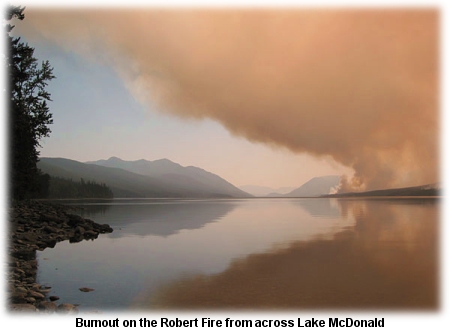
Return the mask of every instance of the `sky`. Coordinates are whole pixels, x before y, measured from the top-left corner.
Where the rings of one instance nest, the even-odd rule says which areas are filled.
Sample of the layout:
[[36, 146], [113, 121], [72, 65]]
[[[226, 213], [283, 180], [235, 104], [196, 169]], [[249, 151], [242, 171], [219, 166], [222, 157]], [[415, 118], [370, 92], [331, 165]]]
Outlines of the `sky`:
[[345, 175], [340, 190], [359, 190], [420, 185], [439, 181], [439, 11], [435, 9], [398, 10], [364, 9], [314, 10], [301, 8], [219, 9], [142, 8], [126, 7], [119, 11], [107, 7], [98, 9], [37, 7], [29, 5], [25, 12], [25, 20], [17, 23], [14, 32], [35, 47], [37, 59], [50, 61], [56, 77], [48, 87], [53, 99], [50, 106], [54, 121], [50, 137], [42, 140], [41, 157], [61, 157], [83, 161], [105, 159], [114, 156], [127, 160], [167, 158], [184, 166], [194, 165], [219, 175], [237, 186], [252, 184], [273, 187], [298, 187], [313, 177], [334, 174]]

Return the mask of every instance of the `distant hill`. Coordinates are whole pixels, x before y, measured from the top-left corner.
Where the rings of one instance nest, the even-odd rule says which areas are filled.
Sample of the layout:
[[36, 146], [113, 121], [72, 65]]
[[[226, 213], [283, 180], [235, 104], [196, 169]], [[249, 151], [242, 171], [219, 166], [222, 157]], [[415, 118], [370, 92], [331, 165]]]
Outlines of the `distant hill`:
[[412, 187], [401, 188], [389, 189], [377, 190], [362, 192], [356, 192], [342, 193], [327, 195], [325, 197], [341, 198], [344, 197], [363, 197], [386, 196], [439, 196], [443, 193], [440, 184], [436, 183], [434, 184], [430, 184]]
[[340, 176], [336, 175], [327, 176], [317, 177], [313, 178], [298, 188], [282, 196], [285, 197], [315, 197], [320, 196], [325, 194], [329, 194], [331, 189], [339, 185]]
[[340, 176], [324, 176], [313, 178], [301, 186], [297, 188], [291, 188], [287, 187], [276, 189], [265, 187], [252, 185], [240, 186], [241, 189], [256, 196], [269, 197], [316, 197], [325, 194], [329, 194], [331, 190], [339, 185]]
[[284, 194], [279, 193], [275, 192], [273, 192], [268, 194], [264, 197], [286, 197], [286, 195]]
[[134, 161], [126, 161], [121, 159], [117, 157], [112, 157], [106, 160], [89, 161], [85, 164], [93, 164], [106, 167], [118, 168], [142, 175], [153, 176], [159, 176], [172, 173], [185, 175], [186, 168], [167, 159], [163, 159], [152, 161], [148, 161], [143, 159]]
[[196, 197], [202, 198], [239, 197], [251, 197], [249, 193], [244, 192], [222, 178], [199, 168], [193, 167], [184, 167], [168, 160], [150, 161], [142, 160], [131, 162], [112, 157], [108, 160], [84, 163], [62, 158], [41, 158], [38, 167], [44, 172], [54, 176], [76, 180], [84, 179], [106, 184], [113, 192], [115, 197], [179, 197], [183, 198]]
[[243, 186], [239, 186], [240, 189], [255, 196], [270, 196], [270, 194], [276, 193], [281, 195], [282, 194], [287, 193], [292, 191], [296, 187], [283, 187], [275, 189], [273, 188], [263, 186], [251, 185], [245, 185]]

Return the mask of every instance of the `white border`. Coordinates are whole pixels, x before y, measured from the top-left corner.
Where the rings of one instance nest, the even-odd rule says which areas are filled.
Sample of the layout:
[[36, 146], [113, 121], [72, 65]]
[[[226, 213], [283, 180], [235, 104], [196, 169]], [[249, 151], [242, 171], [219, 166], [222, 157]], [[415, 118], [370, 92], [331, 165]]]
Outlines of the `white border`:
[[[263, 312], [253, 313], [243, 313], [234, 311], [218, 313], [214, 312], [168, 313], [157, 312], [135, 313], [117, 313], [78, 317], [97, 319], [126, 318], [138, 319], [145, 316], [147, 319], [165, 317], [194, 318], [203, 316], [223, 319], [227, 317], [242, 318], [250, 318], [295, 319], [300, 316], [303, 320], [310, 317], [320, 318], [337, 317], [385, 317], [385, 328], [373, 330], [383, 332], [413, 330], [419, 332], [426, 332], [447, 333], [450, 328], [448, 304], [449, 300], [449, 291], [445, 283], [449, 281], [448, 269], [449, 237], [449, 230], [446, 226], [448, 219], [447, 201], [445, 199], [442, 206], [441, 231], [441, 307], [439, 312], [425, 313], [394, 312], [376, 311], [368, 313], [324, 311], [304, 311], [267, 313]], [[125, 2], [89, 1], [84, 0], [74, 1], [70, 0], [61, 5], [62, 1], [31, 1], [14, 1], [14, 5], [31, 6], [38, 6], [44, 8], [64, 7], [71, 8], [104, 6], [111, 8], [157, 5], [155, 6], [183, 6], [194, 7], [198, 6], [219, 7], [229, 6], [236, 7], [282, 7], [315, 6], [333, 7], [338, 6], [361, 6], [361, 1], [348, 1], [344, 2], [324, 1], [236, 1], [219, 2], [215, 1], [158, 1], [130, 0]], [[447, 15], [447, 8], [443, 1], [433, 2], [399, 1], [384, 1], [364, 2], [364, 6], [389, 7], [413, 6], [418, 7], [437, 7], [441, 9], [441, 71], [442, 75], [441, 88], [441, 112], [442, 118], [441, 141], [441, 170], [444, 187], [447, 191], [450, 187], [444, 171], [449, 171], [448, 158], [449, 136], [447, 132], [449, 119], [446, 101], [447, 96], [446, 83], [449, 73], [446, 64], [448, 28]], [[50, 316], [26, 317], [22, 315], [18, 316], [6, 313], [6, 307], [2, 305], [0, 318], [3, 330], [22, 332], [31, 331], [66, 331], [81, 330], [83, 334], [91, 332], [109, 334], [113, 332], [123, 333], [124, 328], [85, 328], [79, 329], [75, 327], [75, 316]], [[5, 113], [1, 113], [0, 128], [1, 139], [0, 154], [2, 158], [0, 162], [1, 175], [0, 180], [1, 189], [0, 194], [1, 236], [7, 236], [6, 198], [7, 174], [5, 173], [7, 165], [5, 143], [7, 134]], [[160, 329], [133, 328], [133, 333], [180, 333], [191, 330], [182, 328]], [[344, 334], [362, 332], [357, 328], [341, 328], [337, 329], [326, 328], [309, 330], [315, 333], [331, 332]], [[205, 328], [191, 329], [198, 333], [210, 333], [211, 331], [225, 333], [233, 332], [242, 333], [256, 329], [237, 329], [218, 328], [214, 330]], [[279, 329], [283, 332], [305, 332], [307, 329], [291, 328]], [[268, 328], [257, 332], [274, 332], [275, 328]], [[5, 290], [2, 290], [0, 298], [5, 301]], [[2, 267], [7, 259], [2, 253]], [[1, 66], [0, 74], [4, 80], [5, 75]], [[1, 102], [5, 111], [5, 103], [3, 95]], [[3, 251], [7, 246], [2, 242]]]

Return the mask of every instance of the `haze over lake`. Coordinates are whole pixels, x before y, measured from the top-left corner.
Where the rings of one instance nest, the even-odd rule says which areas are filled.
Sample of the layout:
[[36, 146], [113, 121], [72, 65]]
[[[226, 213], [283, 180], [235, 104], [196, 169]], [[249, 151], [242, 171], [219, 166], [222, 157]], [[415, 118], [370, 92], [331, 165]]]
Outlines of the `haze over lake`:
[[[39, 268], [37, 282], [53, 287], [50, 295], [59, 295], [62, 302], [79, 303], [81, 311], [104, 310], [205, 308], [210, 309], [240, 308], [263, 309], [331, 308], [336, 309], [358, 308], [415, 309], [437, 310], [439, 304], [438, 261], [438, 238], [439, 200], [431, 198], [413, 199], [309, 199], [186, 200], [144, 199], [118, 199], [107, 201], [75, 202], [84, 208], [79, 213], [100, 223], [109, 223], [114, 229], [113, 233], [99, 236], [95, 241], [85, 241], [74, 244], [62, 241], [54, 248], [38, 252]], [[89, 287], [95, 290], [87, 293], [78, 291], [80, 287]]]

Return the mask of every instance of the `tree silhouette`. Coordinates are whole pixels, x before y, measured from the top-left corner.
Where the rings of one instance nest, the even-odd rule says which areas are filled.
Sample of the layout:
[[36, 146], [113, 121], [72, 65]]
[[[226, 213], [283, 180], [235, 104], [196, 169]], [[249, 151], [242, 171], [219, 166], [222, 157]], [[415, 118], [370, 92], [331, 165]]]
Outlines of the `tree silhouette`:
[[[48, 177], [43, 175], [36, 166], [39, 154], [38, 148], [40, 139], [49, 136], [50, 132], [49, 125], [53, 123], [52, 116], [46, 101], [51, 101], [50, 95], [46, 90], [49, 81], [55, 78], [53, 70], [48, 61], [42, 62], [40, 66], [34, 55], [34, 48], [30, 47], [27, 43], [21, 42], [20, 37], [12, 37], [10, 33], [14, 27], [8, 23], [6, 29], [7, 54], [5, 58], [9, 82], [7, 93], [9, 97], [9, 117], [11, 134], [9, 146], [11, 163], [11, 190], [13, 199], [21, 199], [40, 195], [48, 186]], [[7, 10], [5, 19], [10, 22], [14, 17], [23, 21], [25, 7], [11, 6]]]

